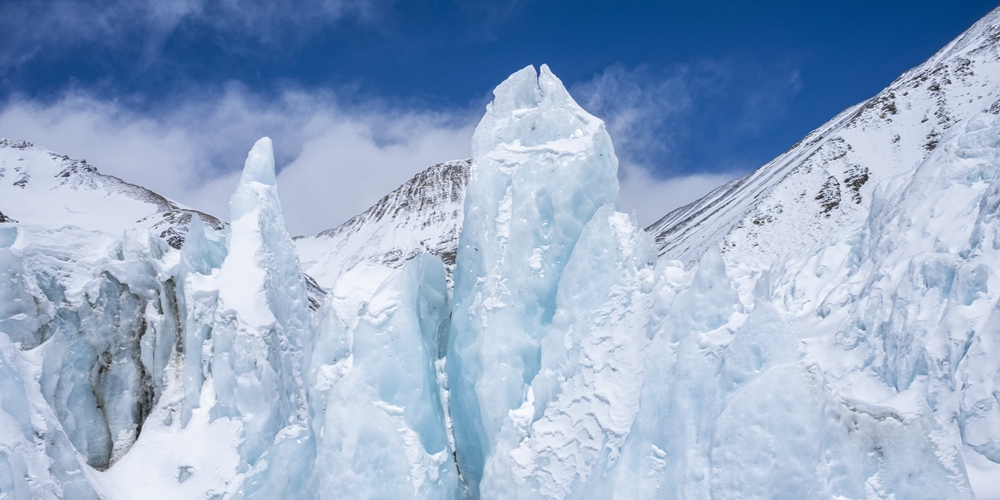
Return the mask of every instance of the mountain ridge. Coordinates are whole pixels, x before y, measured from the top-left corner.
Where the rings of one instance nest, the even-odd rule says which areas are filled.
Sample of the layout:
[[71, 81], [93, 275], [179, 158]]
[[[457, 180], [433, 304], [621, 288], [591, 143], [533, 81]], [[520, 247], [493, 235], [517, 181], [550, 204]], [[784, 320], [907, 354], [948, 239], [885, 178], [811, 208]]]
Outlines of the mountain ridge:
[[[738, 252], [741, 260], [751, 260], [757, 265], [765, 265], [768, 260], [780, 257], [780, 247], [806, 248], [833, 231], [860, 223], [867, 215], [873, 186], [880, 181], [912, 170], [931, 153], [950, 126], [982, 111], [1000, 114], [1000, 71], [995, 63], [1000, 57], [996, 47], [1000, 37], [1000, 10], [994, 10], [926, 61], [906, 72], [874, 97], [850, 107], [810, 133], [784, 153], [753, 172], [717, 188], [703, 198], [672, 211], [646, 228], [656, 239], [660, 255], [667, 255], [690, 265], [714, 244], [721, 244], [724, 255]], [[809, 217], [797, 215], [809, 211]]]
[[[181, 247], [192, 217], [196, 215], [212, 230], [222, 230], [226, 223], [206, 213], [191, 209], [141, 186], [98, 172], [97, 168], [83, 160], [75, 160], [39, 147], [27, 141], [0, 138], [0, 207], [7, 219], [27, 224], [67, 224], [114, 233], [131, 228], [143, 228], [151, 230], [177, 250]], [[101, 198], [120, 196], [124, 203], [109, 208]], [[9, 166], [16, 177], [13, 183], [2, 182]]]

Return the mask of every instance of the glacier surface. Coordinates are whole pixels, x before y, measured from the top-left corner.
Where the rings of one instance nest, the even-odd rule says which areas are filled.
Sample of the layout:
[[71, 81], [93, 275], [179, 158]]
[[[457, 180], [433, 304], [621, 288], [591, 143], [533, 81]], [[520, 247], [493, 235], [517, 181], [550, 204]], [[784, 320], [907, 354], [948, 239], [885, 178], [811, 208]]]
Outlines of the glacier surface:
[[[265, 137], [252, 147], [231, 203], [228, 226], [165, 202], [187, 218], [169, 235], [147, 222], [158, 207], [126, 196], [118, 218], [95, 225], [76, 213], [52, 211], [50, 222], [0, 222], [0, 498], [475, 498], [964, 498], [1000, 496], [1000, 302], [996, 254], [1000, 244], [1000, 117], [976, 112], [959, 120], [911, 170], [900, 168], [864, 187], [865, 218], [853, 212], [807, 245], [755, 252], [746, 260], [719, 241], [698, 255], [665, 253], [632, 216], [618, 211], [617, 159], [603, 122], [580, 108], [547, 66], [524, 68], [499, 85], [473, 138], [472, 165], [446, 164], [440, 170], [469, 181], [463, 198], [451, 187], [426, 198], [429, 215], [393, 196], [341, 231], [304, 241], [289, 237], [278, 198], [271, 142]], [[4, 141], [0, 159], [41, 165], [55, 157], [39, 148]], [[454, 218], [463, 199], [454, 262], [442, 262], [457, 234], [428, 230]], [[108, 180], [67, 186], [46, 178], [47, 184], [84, 198]]]

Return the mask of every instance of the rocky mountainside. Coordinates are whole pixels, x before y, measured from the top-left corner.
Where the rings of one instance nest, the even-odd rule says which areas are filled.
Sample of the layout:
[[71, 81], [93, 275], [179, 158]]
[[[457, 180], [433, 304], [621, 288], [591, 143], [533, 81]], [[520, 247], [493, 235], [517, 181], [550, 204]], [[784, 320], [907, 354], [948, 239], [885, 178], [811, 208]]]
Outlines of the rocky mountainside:
[[454, 265], [459, 232], [462, 224], [465, 189], [469, 179], [470, 160], [457, 160], [436, 165], [424, 170], [384, 197], [372, 207], [341, 225], [312, 237], [296, 238], [295, 244], [303, 269], [321, 285], [328, 288], [332, 287], [337, 277], [362, 262], [393, 268], [399, 267], [422, 251], [439, 257], [450, 270]]
[[118, 236], [126, 229], [148, 229], [159, 235], [172, 247], [180, 249], [193, 215], [198, 214], [209, 229], [222, 230], [226, 224], [210, 215], [190, 209], [147, 189], [98, 172], [96, 168], [83, 160], [74, 160], [22, 141], [0, 139], [0, 222], [19, 222], [23, 224], [54, 226], [70, 225], [89, 230], [98, 230]]
[[994, 11], [922, 64], [901, 76], [878, 95], [846, 110], [804, 138], [780, 156], [754, 172], [720, 187], [696, 202], [674, 210], [646, 229], [655, 237], [660, 254], [692, 264], [709, 249], [720, 245], [725, 259], [756, 267], [766, 267], [772, 260], [815, 244], [829, 235], [860, 224], [869, 216], [873, 191], [880, 181], [911, 172], [937, 148], [944, 135], [954, 126], [980, 112], [1000, 113], [1000, 13]]

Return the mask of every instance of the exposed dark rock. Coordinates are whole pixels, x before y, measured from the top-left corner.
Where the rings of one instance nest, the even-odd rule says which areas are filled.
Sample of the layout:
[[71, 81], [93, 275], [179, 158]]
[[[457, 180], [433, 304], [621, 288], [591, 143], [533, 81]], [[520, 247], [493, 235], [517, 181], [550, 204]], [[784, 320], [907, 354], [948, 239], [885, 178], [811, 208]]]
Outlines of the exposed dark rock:
[[[328, 238], [335, 252], [341, 252], [335, 247], [342, 246], [347, 248], [341, 257], [347, 270], [361, 260], [366, 260], [397, 268], [424, 251], [441, 258], [445, 265], [449, 283], [454, 265], [462, 219], [462, 207], [471, 167], [470, 159], [437, 164], [419, 173], [364, 212], [335, 228], [319, 233], [315, 238]], [[420, 242], [404, 238], [396, 241], [396, 231], [409, 234], [422, 234]], [[432, 233], [420, 232], [435, 225]], [[359, 244], [365, 246], [365, 250], [357, 250]]]
[[862, 198], [859, 192], [861, 188], [870, 178], [870, 173], [868, 168], [860, 165], [852, 165], [848, 171], [844, 183], [852, 192], [852, 200], [857, 204], [861, 204]]
[[814, 198], [819, 201], [822, 209], [822, 213], [829, 217], [830, 212], [839, 206], [841, 201], [841, 195], [840, 184], [835, 176], [829, 176], [821, 188], [820, 193]]
[[322, 288], [313, 278], [307, 275], [303, 274], [306, 285], [310, 310], [315, 311], [319, 310], [328, 292]]

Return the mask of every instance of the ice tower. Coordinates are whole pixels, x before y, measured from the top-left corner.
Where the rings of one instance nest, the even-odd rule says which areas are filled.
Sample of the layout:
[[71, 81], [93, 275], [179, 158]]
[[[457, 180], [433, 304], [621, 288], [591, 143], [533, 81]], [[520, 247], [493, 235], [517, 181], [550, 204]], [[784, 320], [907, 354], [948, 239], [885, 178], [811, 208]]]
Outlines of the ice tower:
[[[618, 412], [636, 402], [626, 393], [624, 401], [591, 399], [597, 405], [569, 409], [573, 402], [560, 396], [576, 390], [584, 399], [599, 391], [591, 374], [602, 368], [595, 346], [584, 341], [592, 324], [588, 308], [602, 306], [616, 284], [634, 279], [655, 257], [650, 242], [627, 216], [614, 212], [618, 199], [617, 160], [603, 123], [579, 107], [556, 77], [543, 64], [539, 75], [532, 66], [513, 74], [494, 91], [495, 98], [473, 136], [473, 161], [457, 258], [453, 312], [448, 355], [448, 380], [458, 464], [472, 496], [512, 496], [530, 478], [533, 488], [563, 489], [586, 478], [603, 445], [603, 439], [613, 434], [623, 438], [631, 422], [631, 409]], [[592, 456], [548, 470], [542, 463], [551, 461], [545, 426], [588, 425], [595, 435], [571, 446], [597, 450]], [[615, 338], [631, 356], [639, 353], [646, 332], [641, 320], [630, 338]], [[537, 482], [535, 475], [563, 474], [550, 484]], [[603, 413], [614, 418], [583, 417], [586, 422], [576, 421], [577, 413]], [[627, 373], [632, 385], [639, 373]]]

